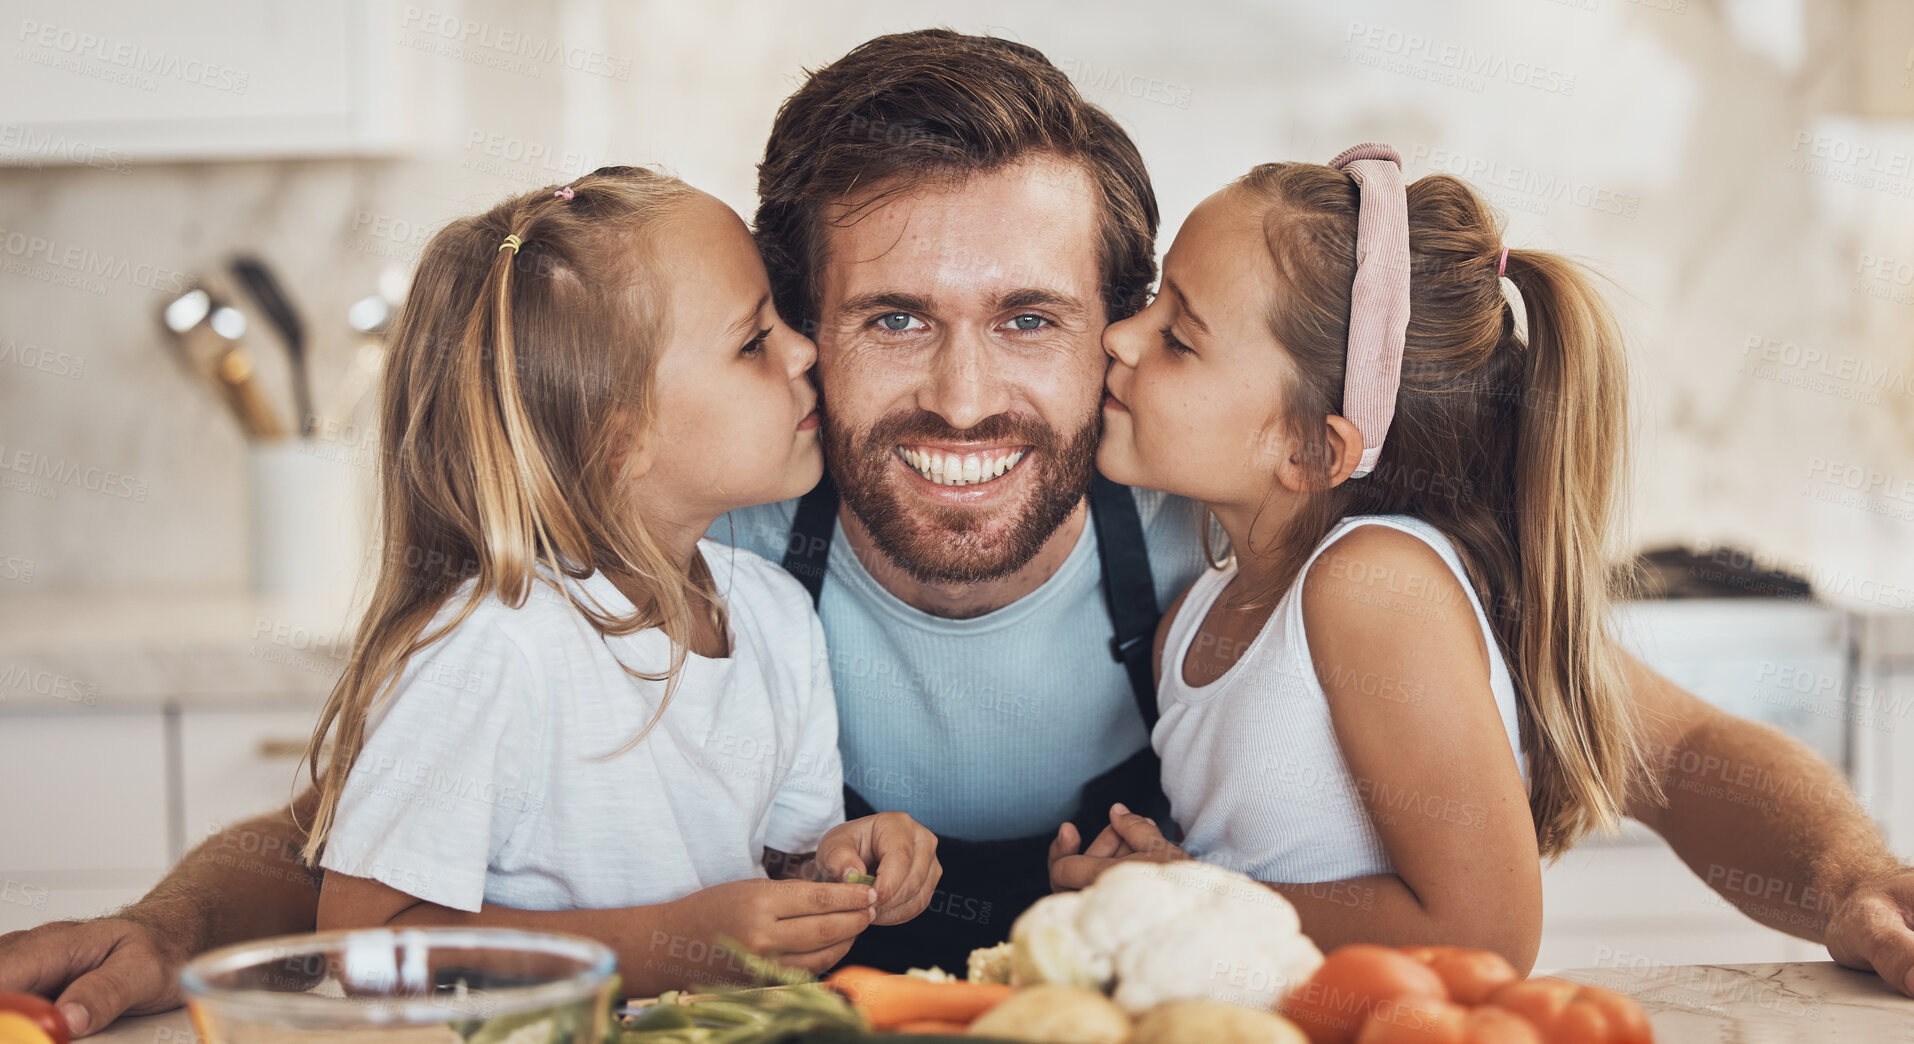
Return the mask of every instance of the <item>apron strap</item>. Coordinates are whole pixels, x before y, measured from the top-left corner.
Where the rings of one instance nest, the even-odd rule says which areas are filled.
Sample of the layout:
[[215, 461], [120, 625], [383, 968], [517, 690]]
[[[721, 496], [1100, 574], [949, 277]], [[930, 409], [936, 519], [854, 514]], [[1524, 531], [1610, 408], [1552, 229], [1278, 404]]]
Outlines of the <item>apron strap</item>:
[[1098, 474], [1093, 479], [1091, 494], [1091, 517], [1096, 529], [1105, 601], [1115, 631], [1109, 646], [1114, 659], [1126, 668], [1136, 702], [1147, 730], [1153, 730], [1159, 716], [1155, 681], [1151, 665], [1154, 636], [1162, 613], [1157, 605], [1151, 565], [1134, 496], [1131, 490]]
[[839, 497], [827, 469], [816, 486], [801, 498], [796, 510], [792, 529], [781, 564], [784, 569], [793, 575], [808, 592], [815, 608], [819, 604], [831, 546], [834, 536]]

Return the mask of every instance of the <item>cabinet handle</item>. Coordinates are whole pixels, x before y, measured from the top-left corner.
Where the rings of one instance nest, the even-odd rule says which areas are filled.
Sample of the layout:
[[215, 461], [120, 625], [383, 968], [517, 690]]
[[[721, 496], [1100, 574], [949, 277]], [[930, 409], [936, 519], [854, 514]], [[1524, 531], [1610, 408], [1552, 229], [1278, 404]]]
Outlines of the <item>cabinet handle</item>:
[[303, 739], [283, 737], [270, 737], [259, 739], [256, 749], [257, 756], [263, 759], [303, 758], [307, 748], [307, 740]]

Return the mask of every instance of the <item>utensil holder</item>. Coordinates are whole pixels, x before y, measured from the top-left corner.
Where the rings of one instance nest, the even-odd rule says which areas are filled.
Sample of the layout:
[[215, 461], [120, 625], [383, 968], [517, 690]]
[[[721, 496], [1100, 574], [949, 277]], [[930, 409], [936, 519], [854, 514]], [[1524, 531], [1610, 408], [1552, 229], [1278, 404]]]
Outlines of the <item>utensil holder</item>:
[[349, 606], [365, 563], [371, 521], [369, 515], [371, 471], [350, 446], [315, 439], [285, 439], [251, 445], [247, 454], [252, 586], [256, 594], [271, 598], [293, 598], [331, 608]]

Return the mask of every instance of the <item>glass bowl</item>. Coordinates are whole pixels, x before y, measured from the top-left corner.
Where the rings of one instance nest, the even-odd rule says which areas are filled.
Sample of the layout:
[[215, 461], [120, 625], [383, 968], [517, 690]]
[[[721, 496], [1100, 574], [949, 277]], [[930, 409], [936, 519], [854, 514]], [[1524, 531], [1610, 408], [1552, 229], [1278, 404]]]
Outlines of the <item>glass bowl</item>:
[[359, 930], [280, 937], [226, 947], [197, 957], [180, 976], [196, 1029], [207, 1044], [287, 1044], [294, 1041], [430, 1044], [599, 1044], [607, 1035], [616, 986], [614, 953], [601, 944], [577, 937], [503, 929], [420, 928]]

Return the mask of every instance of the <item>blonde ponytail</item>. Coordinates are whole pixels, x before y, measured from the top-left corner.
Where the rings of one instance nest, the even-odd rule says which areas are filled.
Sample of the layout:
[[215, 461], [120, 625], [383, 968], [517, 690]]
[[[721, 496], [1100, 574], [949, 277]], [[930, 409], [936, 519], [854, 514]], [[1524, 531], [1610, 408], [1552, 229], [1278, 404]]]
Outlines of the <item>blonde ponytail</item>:
[[[1511, 251], [1505, 265], [1525, 304], [1527, 344], [1501, 288], [1502, 236], [1487, 206], [1466, 183], [1446, 175], [1429, 175], [1408, 186], [1411, 307], [1394, 417], [1374, 473], [1330, 487], [1326, 476], [1263, 553], [1276, 563], [1267, 586], [1243, 600], [1273, 604], [1292, 583], [1302, 563], [1338, 521], [1351, 515], [1408, 514], [1432, 523], [1454, 543], [1487, 614], [1518, 695], [1534, 822], [1541, 853], [1556, 856], [1590, 829], [1616, 824], [1630, 783], [1645, 779], [1632, 706], [1608, 622], [1614, 543], [1626, 483], [1627, 385], [1621, 340], [1602, 300], [1572, 261], [1538, 251]], [[1347, 174], [1322, 165], [1285, 163], [1259, 165], [1237, 183], [1264, 201], [1263, 229], [1283, 290], [1268, 321], [1273, 338], [1295, 361], [1300, 378], [1282, 392], [1284, 415], [1307, 420], [1341, 412], [1359, 194]], [[1303, 460], [1332, 460], [1320, 421], [1293, 433]]]

